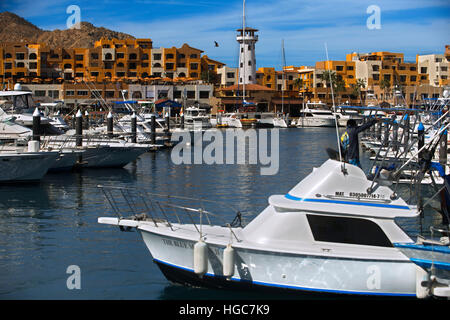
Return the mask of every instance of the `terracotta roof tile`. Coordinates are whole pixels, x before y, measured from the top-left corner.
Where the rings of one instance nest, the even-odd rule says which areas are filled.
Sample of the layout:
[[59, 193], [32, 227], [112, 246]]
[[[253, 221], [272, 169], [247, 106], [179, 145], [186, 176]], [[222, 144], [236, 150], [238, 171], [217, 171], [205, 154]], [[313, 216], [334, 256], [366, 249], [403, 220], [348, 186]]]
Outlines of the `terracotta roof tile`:
[[[263, 86], [256, 84], [246, 84], [245, 87], [246, 91], [275, 91], [274, 89]], [[238, 91], [243, 91], [243, 86], [235, 84], [235, 85], [230, 86], [223, 88], [219, 89], [222, 91], [235, 91], [240, 90]]]

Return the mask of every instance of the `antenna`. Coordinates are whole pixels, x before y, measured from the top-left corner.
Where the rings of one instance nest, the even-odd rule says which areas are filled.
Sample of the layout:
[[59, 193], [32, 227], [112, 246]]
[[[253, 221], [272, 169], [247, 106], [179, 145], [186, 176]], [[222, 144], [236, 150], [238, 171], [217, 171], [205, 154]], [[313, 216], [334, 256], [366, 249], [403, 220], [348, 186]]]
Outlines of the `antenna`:
[[[243, 101], [245, 101], [245, 90], [246, 74], [245, 69], [246, 71], [246, 63], [245, 44], [245, 0], [243, 0], [243, 46], [244, 50], [243, 55], [243, 93]], [[244, 105], [243, 106], [244, 108]]]
[[282, 57], [283, 61], [282, 70], [282, 114], [284, 114], [284, 97], [285, 75], [285, 63], [286, 65], [285, 58], [284, 40], [283, 38], [282, 41]]
[[[338, 122], [336, 112], [336, 108], [334, 98], [333, 84], [332, 81], [331, 73], [332, 72], [328, 72], [330, 80], [331, 91], [332, 97], [333, 106], [335, 122], [336, 132], [337, 139], [337, 143], [339, 154], [339, 158], [341, 163], [342, 161], [342, 157], [340, 145], [339, 133], [338, 126]], [[328, 64], [329, 59], [328, 54], [327, 44], [325, 43], [326, 56], [326, 60], [327, 70], [329, 71]]]

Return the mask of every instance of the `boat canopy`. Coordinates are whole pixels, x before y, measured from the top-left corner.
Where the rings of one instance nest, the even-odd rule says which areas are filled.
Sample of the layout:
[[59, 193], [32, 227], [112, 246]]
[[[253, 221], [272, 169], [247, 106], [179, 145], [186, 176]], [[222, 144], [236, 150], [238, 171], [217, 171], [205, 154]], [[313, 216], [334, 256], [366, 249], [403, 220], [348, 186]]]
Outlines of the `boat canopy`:
[[33, 93], [30, 91], [0, 91], [0, 97], [16, 96], [25, 95], [30, 95]]

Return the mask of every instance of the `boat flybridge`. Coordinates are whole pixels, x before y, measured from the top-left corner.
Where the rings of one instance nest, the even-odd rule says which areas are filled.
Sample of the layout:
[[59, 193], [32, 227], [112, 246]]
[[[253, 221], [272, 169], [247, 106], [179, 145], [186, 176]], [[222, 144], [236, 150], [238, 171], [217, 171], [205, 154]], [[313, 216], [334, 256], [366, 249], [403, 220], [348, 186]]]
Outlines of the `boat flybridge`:
[[332, 111], [328, 108], [326, 104], [321, 102], [310, 102], [308, 101], [305, 107], [300, 110], [300, 115], [295, 126], [300, 127], [334, 127], [336, 124], [336, 118]]
[[[395, 218], [416, 218], [419, 214], [417, 206], [408, 204], [387, 186], [369, 180], [359, 167], [330, 158], [312, 172], [286, 194], [269, 196], [267, 207], [248, 224], [242, 224], [242, 214], [224, 205], [218, 205], [212, 201], [189, 199], [191, 205], [182, 204], [187, 198], [165, 196], [99, 185], [118, 217], [98, 217], [98, 223], [118, 226], [123, 230], [135, 229], [140, 232], [144, 241], [154, 260], [168, 280], [186, 285], [236, 289], [266, 289], [338, 294], [415, 297], [418, 285], [416, 278], [418, 267], [395, 247], [393, 243], [413, 243], [412, 239], [396, 223]], [[235, 215], [233, 222], [225, 224], [218, 219], [228, 215], [230, 219]]]
[[212, 127], [210, 119], [210, 117], [207, 112], [207, 110], [198, 106], [190, 106], [192, 107], [187, 107], [184, 111], [184, 121], [185, 121], [184, 125], [195, 130], [207, 129]]
[[[32, 97], [32, 92], [21, 90], [20, 84], [16, 84], [14, 91], [0, 91], [0, 104], [2, 111], [0, 116], [3, 118], [7, 116], [12, 117], [15, 123], [25, 127], [31, 128], [33, 123], [33, 114], [36, 107]], [[62, 133], [62, 131], [52, 125], [49, 118], [40, 113], [40, 122], [41, 130], [43, 134], [57, 135]]]

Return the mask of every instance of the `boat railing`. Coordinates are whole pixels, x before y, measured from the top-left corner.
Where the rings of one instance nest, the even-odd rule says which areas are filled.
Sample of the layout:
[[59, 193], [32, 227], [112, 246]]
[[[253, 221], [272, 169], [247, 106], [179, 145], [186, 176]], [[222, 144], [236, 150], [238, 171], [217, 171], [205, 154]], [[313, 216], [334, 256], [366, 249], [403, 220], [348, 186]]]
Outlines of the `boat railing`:
[[239, 227], [243, 227], [244, 220], [247, 215], [231, 205], [227, 203], [218, 201], [181, 196], [167, 195], [142, 191], [130, 188], [106, 186], [98, 185], [112, 211], [119, 219], [127, 219], [150, 222], [157, 228], [161, 223], [166, 225], [174, 232], [180, 225], [187, 224], [192, 224], [199, 233], [202, 234], [202, 226], [207, 225], [212, 226], [221, 225], [229, 228], [233, 236], [239, 241], [232, 228]]

